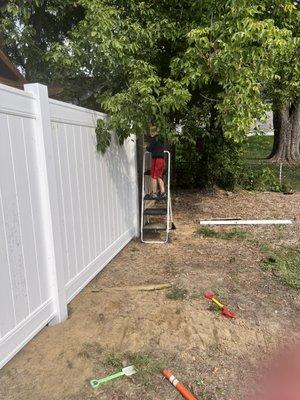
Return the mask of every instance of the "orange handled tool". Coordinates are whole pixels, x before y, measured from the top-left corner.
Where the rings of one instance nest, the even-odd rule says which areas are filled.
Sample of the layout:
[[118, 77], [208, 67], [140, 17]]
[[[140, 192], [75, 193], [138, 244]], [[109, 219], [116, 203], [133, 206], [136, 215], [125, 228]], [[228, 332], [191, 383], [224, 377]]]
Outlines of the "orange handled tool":
[[187, 389], [186, 390], [185, 386], [176, 379], [171, 370], [166, 368], [166, 369], [163, 370], [163, 374], [165, 378], [169, 380], [173, 385], [181, 394], [186, 400], [197, 400], [195, 396]]

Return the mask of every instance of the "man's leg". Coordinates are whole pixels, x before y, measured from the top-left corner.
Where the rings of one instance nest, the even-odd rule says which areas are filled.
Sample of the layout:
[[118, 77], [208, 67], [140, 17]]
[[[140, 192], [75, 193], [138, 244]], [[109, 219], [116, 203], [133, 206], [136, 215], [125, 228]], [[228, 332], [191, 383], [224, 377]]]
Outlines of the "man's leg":
[[150, 193], [145, 196], [145, 200], [156, 200], [158, 196], [157, 195], [157, 185], [158, 187], [157, 180], [157, 174], [156, 170], [157, 166], [156, 163], [156, 159], [152, 159], [151, 164], [151, 178], [150, 189]]
[[157, 192], [157, 179], [151, 178], [151, 191], [153, 194]]
[[165, 187], [163, 179], [164, 167], [165, 169], [165, 163], [164, 159], [159, 159], [158, 162], [157, 170], [158, 176], [158, 183], [160, 191], [160, 195], [159, 198], [162, 199], [166, 199]]
[[164, 193], [165, 192], [165, 188], [163, 179], [159, 178], [157, 179], [159, 188], [161, 193]]

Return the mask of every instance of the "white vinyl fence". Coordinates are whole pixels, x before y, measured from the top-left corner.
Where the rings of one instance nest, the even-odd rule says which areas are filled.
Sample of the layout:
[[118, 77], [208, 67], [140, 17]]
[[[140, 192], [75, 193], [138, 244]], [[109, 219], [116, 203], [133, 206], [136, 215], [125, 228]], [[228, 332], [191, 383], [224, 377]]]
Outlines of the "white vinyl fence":
[[135, 138], [130, 138], [121, 147], [114, 138], [104, 157], [96, 152], [95, 128], [97, 119], [107, 117], [103, 114], [65, 103], [49, 99], [46, 87], [38, 84], [28, 84], [23, 91], [0, 85], [0, 368], [7, 362], [38, 332], [47, 324], [61, 322], [67, 318], [67, 304], [137, 233], [137, 188]]

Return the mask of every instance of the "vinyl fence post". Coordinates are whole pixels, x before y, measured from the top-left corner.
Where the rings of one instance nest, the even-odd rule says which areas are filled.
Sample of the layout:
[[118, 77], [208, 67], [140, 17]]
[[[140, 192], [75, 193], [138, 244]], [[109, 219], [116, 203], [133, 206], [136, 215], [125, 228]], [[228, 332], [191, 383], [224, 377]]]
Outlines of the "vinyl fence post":
[[140, 216], [141, 211], [142, 191], [143, 190], [142, 186], [143, 178], [143, 164], [144, 146], [145, 148], [144, 141], [144, 137], [142, 136], [137, 136], [136, 139], [136, 154], [137, 184], [137, 220], [136, 224], [137, 228], [137, 234], [136, 232], [137, 238], [140, 234], [140, 226], [141, 214]]
[[51, 127], [49, 102], [47, 86], [39, 84], [26, 84], [24, 87], [25, 92], [32, 93], [36, 100], [36, 110], [37, 118], [35, 122], [35, 139], [37, 163], [37, 170], [39, 182], [39, 190], [42, 213], [43, 237], [40, 244], [44, 246], [46, 265], [48, 271], [50, 288], [55, 307], [55, 317], [51, 320], [50, 324], [56, 324], [65, 320], [68, 316], [62, 253], [61, 238], [56, 180], [54, 159], [53, 154], [52, 134]]

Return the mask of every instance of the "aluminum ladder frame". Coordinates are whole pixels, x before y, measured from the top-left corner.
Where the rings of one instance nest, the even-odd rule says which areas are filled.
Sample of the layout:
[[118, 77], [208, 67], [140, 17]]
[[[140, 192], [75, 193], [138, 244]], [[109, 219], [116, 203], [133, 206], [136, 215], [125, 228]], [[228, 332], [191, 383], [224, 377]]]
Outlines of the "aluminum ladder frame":
[[169, 151], [163, 151], [167, 156], [168, 167], [167, 170], [167, 202], [166, 206], [167, 210], [166, 219], [166, 233], [165, 240], [146, 240], [144, 237], [144, 227], [145, 227], [144, 223], [145, 217], [144, 213], [147, 208], [145, 208], [145, 200], [144, 198], [146, 194], [145, 191], [145, 179], [146, 163], [146, 159], [147, 155], [152, 156], [150, 152], [146, 151], [143, 156], [143, 166], [142, 191], [141, 196], [142, 194], [141, 209], [141, 219], [140, 228], [141, 242], [149, 244], [161, 244], [169, 242], [169, 233], [172, 228], [173, 221], [172, 206], [171, 202], [170, 185], [170, 174], [171, 160], [171, 156]]

